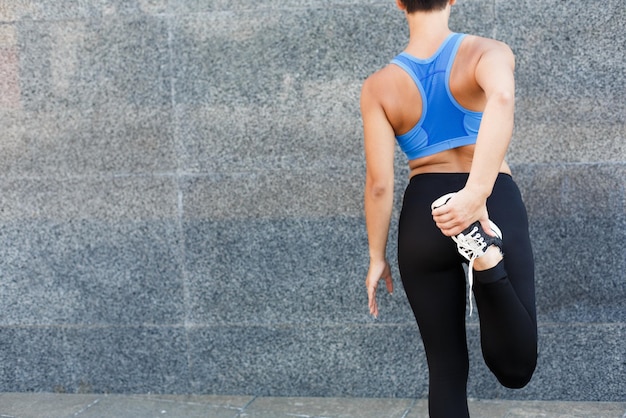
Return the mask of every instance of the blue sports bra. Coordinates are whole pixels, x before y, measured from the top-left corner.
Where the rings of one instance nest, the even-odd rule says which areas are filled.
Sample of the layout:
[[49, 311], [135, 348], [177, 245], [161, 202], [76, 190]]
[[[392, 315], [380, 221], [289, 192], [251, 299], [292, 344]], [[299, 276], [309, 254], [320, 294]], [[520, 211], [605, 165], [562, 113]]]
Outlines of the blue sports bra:
[[449, 35], [432, 57], [425, 59], [420, 59], [404, 52], [396, 56], [391, 62], [405, 70], [412, 78], [418, 87], [422, 100], [422, 114], [417, 124], [409, 131], [404, 134], [396, 136], [398, 144], [410, 160], [435, 154], [445, 150], [476, 143], [477, 136], [482, 116], [482, 112], [471, 111], [464, 108], [455, 100], [450, 91], [449, 83], [451, 68], [460, 44], [465, 35], [454, 33]]

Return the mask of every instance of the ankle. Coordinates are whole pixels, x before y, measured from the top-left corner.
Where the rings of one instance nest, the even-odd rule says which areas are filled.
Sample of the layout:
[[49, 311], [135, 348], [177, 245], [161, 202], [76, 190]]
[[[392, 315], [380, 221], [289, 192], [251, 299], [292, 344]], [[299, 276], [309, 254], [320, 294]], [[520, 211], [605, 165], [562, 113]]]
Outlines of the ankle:
[[490, 269], [496, 266], [499, 262], [503, 260], [503, 256], [501, 250], [497, 246], [493, 245], [487, 249], [483, 255], [475, 259], [473, 266], [474, 271], [482, 271]]

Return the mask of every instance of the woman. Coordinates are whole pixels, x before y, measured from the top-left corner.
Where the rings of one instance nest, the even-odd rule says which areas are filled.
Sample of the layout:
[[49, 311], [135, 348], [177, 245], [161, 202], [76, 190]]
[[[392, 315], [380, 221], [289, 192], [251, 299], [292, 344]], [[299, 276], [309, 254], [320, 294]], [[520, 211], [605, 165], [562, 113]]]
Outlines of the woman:
[[479, 315], [482, 351], [486, 364], [504, 386], [517, 389], [526, 386], [534, 371], [537, 357], [537, 337], [534, 286], [534, 268], [525, 208], [504, 158], [512, 135], [514, 114], [514, 56], [510, 48], [501, 42], [476, 36], [452, 33], [447, 24], [454, 0], [395, 0], [407, 19], [410, 37], [406, 49], [387, 66], [372, 75], [363, 84], [361, 97], [366, 163], [365, 210], [370, 259], [366, 283], [371, 314], [377, 316], [376, 288], [381, 278], [391, 293], [393, 286], [386, 250], [393, 200], [395, 141], [407, 155], [411, 178], [405, 192], [398, 233], [398, 259], [401, 278], [424, 344], [429, 370], [429, 410], [431, 417], [467, 417], [468, 355], [465, 330], [466, 295], [465, 274], [462, 264], [469, 261], [469, 276]]

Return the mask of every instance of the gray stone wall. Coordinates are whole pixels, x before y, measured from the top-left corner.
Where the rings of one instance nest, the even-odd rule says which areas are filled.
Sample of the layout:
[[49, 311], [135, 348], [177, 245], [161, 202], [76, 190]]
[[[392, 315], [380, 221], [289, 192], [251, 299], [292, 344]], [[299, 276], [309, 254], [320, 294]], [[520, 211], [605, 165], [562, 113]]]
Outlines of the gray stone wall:
[[[361, 82], [403, 48], [407, 29], [392, 0], [247, 1], [193, 0], [2, 0], [0, 10], [0, 391], [135, 392], [253, 394], [265, 395], [426, 397], [427, 373], [421, 342], [396, 271], [397, 293], [381, 296], [381, 319], [369, 318], [363, 283], [368, 263], [362, 203], [364, 168], [358, 99]], [[626, 374], [625, 252], [626, 232], [625, 66], [626, 10], [622, 0], [589, 1], [548, 1], [460, 0], [453, 10], [452, 29], [494, 37], [509, 43], [517, 54], [518, 99], [516, 132], [508, 157], [528, 206], [537, 265], [540, 358], [536, 377], [526, 389], [517, 392], [501, 389], [481, 361], [476, 316], [467, 321], [471, 358], [470, 397], [624, 401]], [[395, 225], [406, 174], [404, 157], [398, 154]], [[389, 254], [395, 260], [395, 235], [391, 235]]]

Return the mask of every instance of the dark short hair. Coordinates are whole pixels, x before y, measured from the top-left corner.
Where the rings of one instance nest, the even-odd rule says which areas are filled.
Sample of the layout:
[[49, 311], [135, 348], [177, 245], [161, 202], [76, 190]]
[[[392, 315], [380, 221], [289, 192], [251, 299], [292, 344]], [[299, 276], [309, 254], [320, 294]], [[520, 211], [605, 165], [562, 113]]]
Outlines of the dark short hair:
[[417, 11], [427, 11], [442, 10], [446, 7], [450, 0], [401, 0], [402, 4], [406, 7], [406, 12], [411, 13]]

